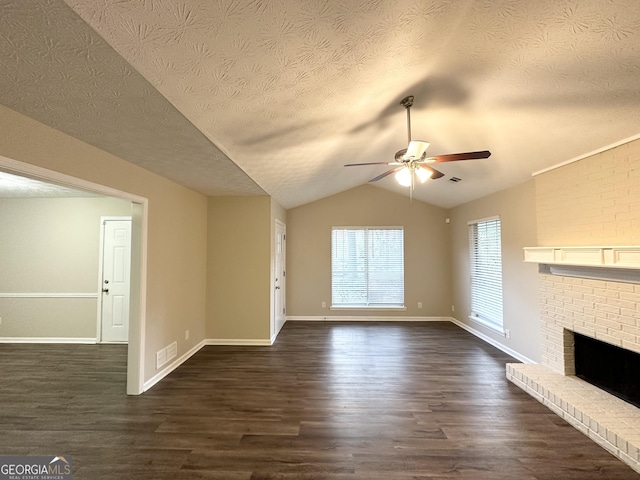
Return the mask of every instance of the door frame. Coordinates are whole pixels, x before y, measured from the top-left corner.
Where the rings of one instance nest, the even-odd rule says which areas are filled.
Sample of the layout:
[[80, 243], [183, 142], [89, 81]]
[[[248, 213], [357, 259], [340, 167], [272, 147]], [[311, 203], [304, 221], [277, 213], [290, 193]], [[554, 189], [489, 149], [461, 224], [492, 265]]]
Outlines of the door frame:
[[147, 295], [146, 291], [148, 236], [148, 199], [143, 197], [41, 167], [8, 158], [0, 155], [0, 169], [6, 172], [60, 185], [87, 191], [101, 195], [130, 201], [132, 205], [131, 276], [131, 283], [129, 337], [127, 363], [127, 381], [126, 394], [131, 395], [138, 395], [144, 392], [144, 363], [145, 353], [144, 342], [146, 331], [146, 311]]
[[272, 279], [273, 306], [271, 330], [271, 343], [274, 342], [282, 327], [286, 322], [286, 313], [282, 314], [285, 318], [281, 325], [278, 325], [278, 313], [276, 309], [278, 305], [276, 299], [275, 278], [279, 273], [277, 270], [277, 236], [280, 230], [283, 234], [283, 238], [282, 243], [283, 247], [282, 252], [282, 258], [284, 270], [285, 273], [281, 279], [280, 284], [281, 298], [282, 302], [281, 306], [286, 309], [286, 224], [282, 221], [276, 218], [274, 229], [274, 242], [273, 261], [274, 265]]
[[[103, 343], [102, 338], [102, 317], [103, 297], [102, 293], [103, 283], [104, 246], [105, 240], [104, 236], [105, 232], [105, 221], [132, 221], [132, 216], [100, 216], [100, 231], [99, 254], [98, 283], [98, 290], [97, 321], [96, 340], [99, 344]], [[130, 250], [131, 248], [131, 242], [130, 243]], [[131, 298], [131, 293], [129, 295]]]

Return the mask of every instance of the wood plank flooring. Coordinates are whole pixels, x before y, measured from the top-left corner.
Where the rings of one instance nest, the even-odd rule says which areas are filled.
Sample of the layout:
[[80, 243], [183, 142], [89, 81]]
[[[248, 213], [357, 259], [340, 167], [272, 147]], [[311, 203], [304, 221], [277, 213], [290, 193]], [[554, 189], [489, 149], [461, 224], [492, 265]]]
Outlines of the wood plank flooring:
[[75, 480], [128, 479], [320, 480], [499, 479], [542, 480], [639, 479], [639, 475], [505, 379], [505, 363], [515, 360], [450, 323], [287, 323], [273, 347], [205, 347], [170, 376], [139, 398], [125, 396], [126, 347], [77, 345], [0, 345], [0, 455], [72, 455]]

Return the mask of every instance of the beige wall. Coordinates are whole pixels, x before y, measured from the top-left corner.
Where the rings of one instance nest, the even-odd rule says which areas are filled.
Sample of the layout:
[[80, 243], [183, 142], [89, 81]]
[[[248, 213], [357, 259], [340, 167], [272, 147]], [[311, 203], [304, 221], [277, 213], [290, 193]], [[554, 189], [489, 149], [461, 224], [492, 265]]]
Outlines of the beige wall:
[[101, 216], [131, 216], [131, 203], [125, 200], [103, 197], [84, 198], [0, 198], [0, 292], [95, 292], [98, 284], [98, 270]]
[[535, 177], [538, 238], [538, 246], [629, 245], [640, 245], [640, 139], [631, 142], [547, 172]]
[[[292, 209], [287, 211], [287, 316], [390, 316], [449, 316], [451, 300], [449, 259], [450, 255], [449, 226], [445, 221], [447, 214], [446, 210], [415, 200], [372, 186], [364, 185], [336, 195]], [[403, 226], [405, 241], [405, 297], [406, 311], [330, 310], [331, 298], [331, 226]], [[416, 308], [418, 301], [423, 303], [423, 309]], [[321, 301], [326, 301], [327, 308], [321, 308]]]
[[208, 198], [207, 320], [206, 325], [206, 334], [208, 339], [223, 340], [261, 340], [268, 341], [270, 337], [271, 276], [270, 265], [272, 256], [271, 249], [271, 198], [266, 196], [250, 197], [223, 196]]
[[[103, 197], [89, 198], [0, 198], [0, 292], [24, 294], [45, 293], [66, 294], [81, 293], [98, 294], [100, 216], [131, 216], [131, 203], [123, 200]], [[0, 337], [41, 337], [96, 338], [97, 314], [97, 298], [61, 298], [46, 299], [26, 298], [0, 298], [0, 316], [4, 320], [0, 326]]]
[[[140, 196], [148, 198], [148, 217], [146, 323], [144, 349], [145, 381], [157, 373], [155, 357], [157, 351], [174, 341], [178, 342], [178, 357], [204, 339], [207, 232], [207, 202], [206, 197], [24, 116], [0, 106], [0, 156], [41, 167]], [[190, 329], [190, 340], [184, 340], [185, 329]]]
[[[536, 240], [535, 205], [535, 195], [534, 182], [530, 181], [523, 184], [457, 207], [451, 210], [452, 226], [452, 249], [453, 290], [455, 311], [451, 315], [459, 321], [464, 323], [490, 337], [495, 341], [536, 362], [540, 361], [540, 328], [538, 298], [538, 278], [536, 265], [523, 263], [523, 246], [535, 246]], [[478, 324], [468, 320], [470, 313], [470, 268], [468, 222], [497, 215], [501, 218], [503, 280], [503, 299], [504, 327], [510, 331], [512, 338], [505, 338]]]
[[[640, 244], [640, 139], [629, 143], [563, 166], [538, 175], [530, 182], [455, 208], [451, 212], [453, 231], [453, 249], [452, 266], [454, 273], [453, 289], [455, 308], [455, 317], [509, 348], [535, 361], [542, 361], [555, 347], [549, 347], [548, 331], [540, 307], [542, 301], [544, 317], [559, 318], [553, 311], [562, 299], [549, 297], [550, 284], [583, 282], [579, 279], [550, 278], [546, 275], [538, 275], [537, 264], [523, 264], [523, 246], [633, 245]], [[505, 327], [511, 331], [511, 339], [507, 339], [466, 320], [470, 312], [469, 271], [467, 221], [499, 214], [502, 221], [504, 312]], [[619, 338], [615, 334], [625, 335], [624, 329], [614, 332], [599, 332], [602, 338]], [[612, 295], [628, 286], [606, 281], [613, 291]], [[539, 291], [541, 281], [547, 291]], [[579, 311], [575, 311], [576, 317], [584, 314]], [[580, 285], [583, 290], [589, 286]]]

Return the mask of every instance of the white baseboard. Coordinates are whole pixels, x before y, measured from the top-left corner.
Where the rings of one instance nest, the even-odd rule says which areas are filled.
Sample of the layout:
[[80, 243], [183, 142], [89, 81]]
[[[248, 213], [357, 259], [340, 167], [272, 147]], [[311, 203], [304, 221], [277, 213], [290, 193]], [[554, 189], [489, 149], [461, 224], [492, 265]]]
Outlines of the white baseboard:
[[271, 339], [204, 339], [205, 345], [222, 346], [271, 346], [272, 344]]
[[0, 293], [0, 298], [67, 298], [98, 298], [98, 293], [60, 293], [56, 292], [40, 293], [34, 292], [36, 293]]
[[366, 315], [364, 316], [289, 316], [285, 319], [288, 321], [317, 321], [322, 322], [326, 321], [331, 322], [420, 322], [443, 321], [450, 321], [449, 317], [431, 317], [393, 316], [378, 316]]
[[274, 344], [279, 334], [287, 320], [285, 317], [281, 324], [280, 323], [276, 321], [276, 326], [275, 324], [276, 332], [271, 336], [270, 341], [270, 345]]
[[143, 391], [147, 391], [172, 372], [192, 356], [205, 346], [211, 345], [224, 346], [234, 345], [237, 346], [269, 346], [273, 343], [268, 340], [256, 339], [205, 339], [192, 348], [160, 371], [150, 379], [143, 384]]
[[202, 348], [206, 345], [205, 340], [203, 340], [186, 352], [160, 371], [150, 379], [143, 384], [143, 391], [145, 392], [151, 388], [172, 372]]
[[449, 321], [495, 347], [520, 361], [520, 362], [528, 364], [536, 364], [537, 362], [527, 357], [504, 345], [490, 337], [477, 330], [466, 324], [454, 318], [450, 317]]
[[25, 344], [29, 343], [40, 344], [97, 344], [97, 338], [86, 338], [64, 337], [0, 337], [0, 343], [18, 343]]

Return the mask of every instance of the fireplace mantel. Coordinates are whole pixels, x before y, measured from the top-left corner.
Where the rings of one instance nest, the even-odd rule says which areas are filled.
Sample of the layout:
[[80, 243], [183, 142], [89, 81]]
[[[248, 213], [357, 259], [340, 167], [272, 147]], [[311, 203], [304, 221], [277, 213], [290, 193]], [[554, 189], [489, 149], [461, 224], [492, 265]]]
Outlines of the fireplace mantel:
[[627, 269], [640, 269], [640, 246], [563, 246], [561, 247], [524, 247], [524, 261], [534, 263], [554, 265], [558, 265], [594, 267], [605, 267]]

